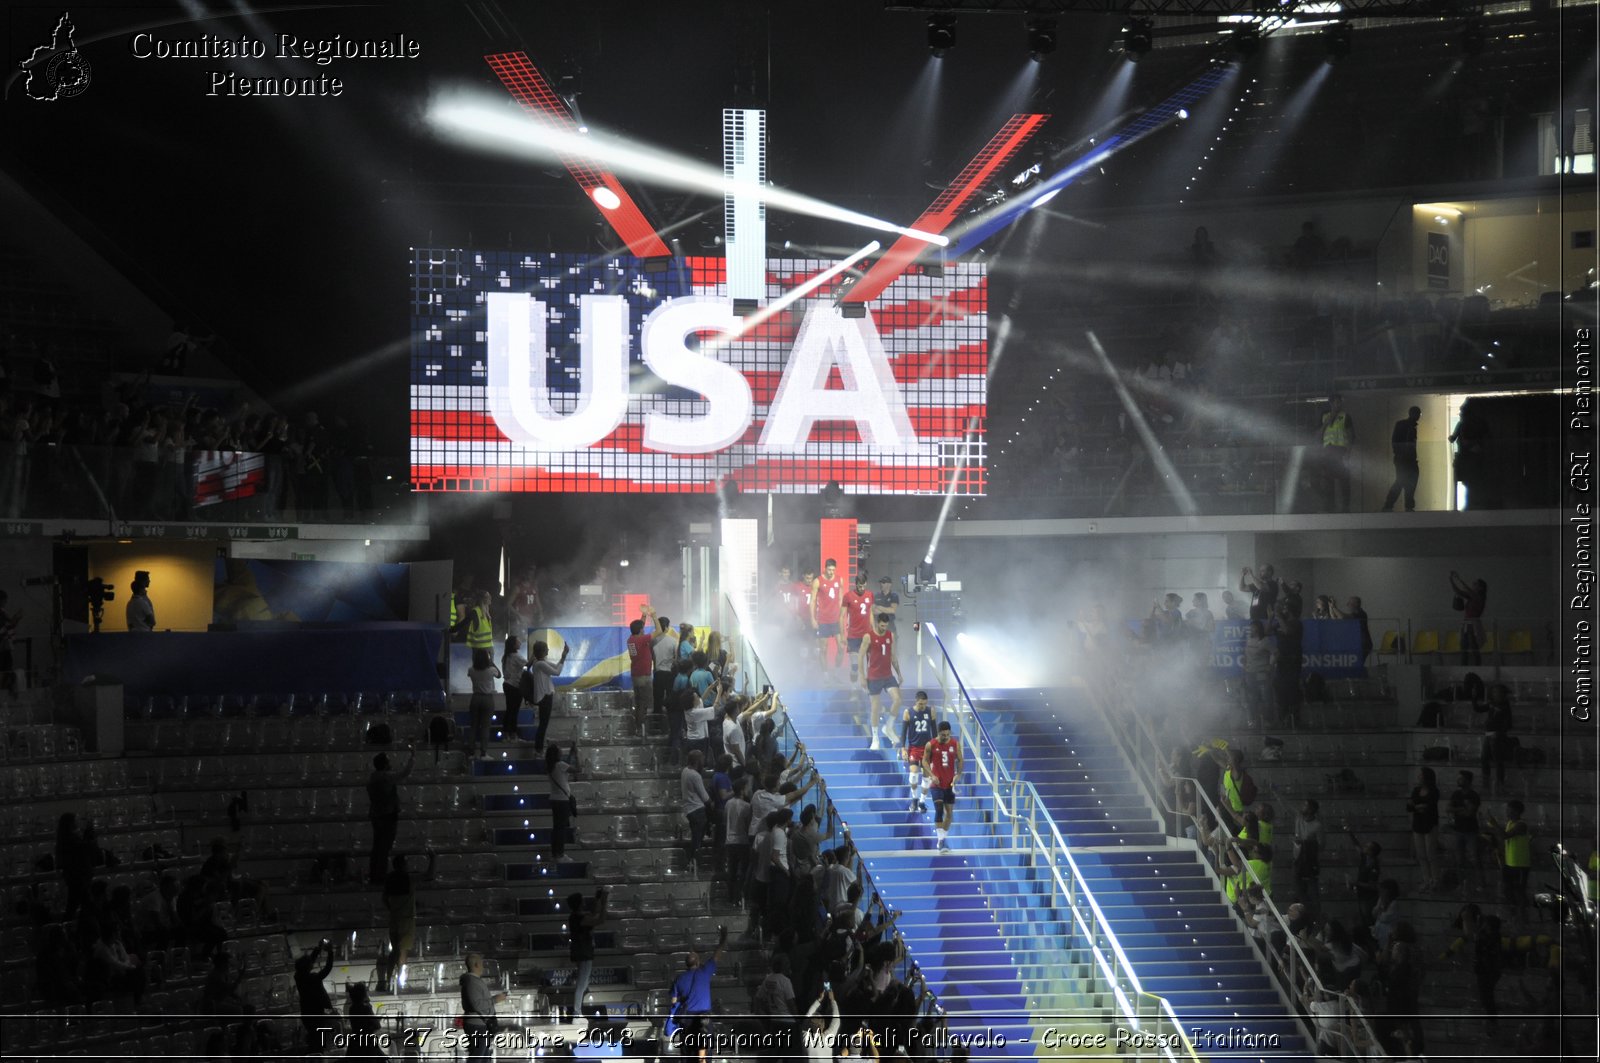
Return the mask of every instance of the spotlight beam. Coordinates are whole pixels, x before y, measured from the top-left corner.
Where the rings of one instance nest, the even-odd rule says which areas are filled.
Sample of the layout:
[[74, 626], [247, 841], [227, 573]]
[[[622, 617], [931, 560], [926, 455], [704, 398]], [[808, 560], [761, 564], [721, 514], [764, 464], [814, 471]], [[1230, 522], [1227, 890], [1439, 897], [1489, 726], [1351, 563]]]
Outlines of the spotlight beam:
[[1153, 463], [1161, 474], [1182, 515], [1191, 516], [1198, 514], [1198, 508], [1192, 496], [1182, 482], [1180, 475], [1155, 436], [1142, 412], [1134, 401], [1120, 374], [1112, 364], [1097, 336], [1091, 329], [1086, 336], [1105, 373], [1111, 381], [1120, 401], [1134, 426]]
[[[961, 482], [972, 451], [970, 442], [963, 450], [955, 473], [952, 477], [945, 493], [938, 518], [925, 555], [924, 563], [932, 564], [953, 502], [955, 489]], [[992, 381], [996, 369], [1004, 353], [1012, 328], [1011, 316], [1007, 315], [1002, 317], [996, 332], [996, 338], [987, 369], [987, 379]], [[979, 420], [975, 417], [969, 421], [967, 430], [968, 434], [976, 432]]]
[[753, 314], [745, 318], [737, 329], [714, 338], [705, 344], [703, 348], [714, 350], [719, 349], [734, 341], [807, 295], [853, 267], [856, 263], [879, 250], [881, 246], [878, 241], [872, 241], [843, 260], [788, 291]]
[[641, 147], [591, 128], [590, 134], [576, 134], [535, 119], [506, 114], [502, 108], [460, 100], [438, 99], [429, 107], [428, 122], [442, 135], [483, 148], [539, 159], [575, 158], [602, 165], [643, 182], [705, 192], [721, 197], [748, 197], [762, 201], [770, 208], [852, 224], [877, 231], [890, 232], [942, 247], [950, 242], [942, 235], [895, 224], [783, 188], [729, 179], [719, 169], [660, 150]]

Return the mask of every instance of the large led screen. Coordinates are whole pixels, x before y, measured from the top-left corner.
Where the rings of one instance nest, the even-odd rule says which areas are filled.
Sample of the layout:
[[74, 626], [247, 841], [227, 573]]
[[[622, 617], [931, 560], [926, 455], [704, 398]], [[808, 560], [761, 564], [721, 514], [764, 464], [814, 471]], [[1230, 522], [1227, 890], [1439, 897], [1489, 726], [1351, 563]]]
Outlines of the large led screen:
[[710, 492], [727, 482], [745, 492], [816, 493], [832, 482], [855, 494], [982, 494], [987, 355], [986, 274], [981, 264], [950, 264], [937, 276], [913, 269], [867, 304], [865, 317], [848, 317], [834, 302], [848, 271], [772, 313], [786, 294], [837, 265], [827, 261], [776, 259], [767, 262], [767, 305], [739, 316], [727, 294], [723, 258], [655, 260], [568, 254], [414, 250], [410, 443], [413, 485], [424, 491]]

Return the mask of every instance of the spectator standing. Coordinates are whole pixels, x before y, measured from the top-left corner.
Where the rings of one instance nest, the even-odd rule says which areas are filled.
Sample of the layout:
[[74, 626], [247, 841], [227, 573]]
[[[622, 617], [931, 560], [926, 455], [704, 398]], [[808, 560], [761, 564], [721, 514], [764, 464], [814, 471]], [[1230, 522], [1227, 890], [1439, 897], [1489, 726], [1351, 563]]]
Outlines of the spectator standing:
[[347, 1057], [365, 1057], [386, 1058], [382, 1045], [381, 1024], [373, 1008], [366, 984], [362, 982], [349, 983], [346, 990], [348, 999], [346, 1014], [349, 1021], [351, 1041], [346, 1053]]
[[1484, 734], [1480, 755], [1480, 772], [1487, 783], [1492, 765], [1494, 775], [1491, 792], [1497, 792], [1505, 782], [1505, 765], [1512, 757], [1516, 743], [1510, 735], [1514, 722], [1514, 712], [1510, 701], [1509, 690], [1504, 684], [1494, 683], [1487, 688], [1487, 699], [1483, 704], [1473, 703], [1473, 711], [1484, 715]]
[[503, 654], [501, 660], [502, 684], [504, 699], [504, 720], [500, 731], [508, 742], [519, 736], [519, 713], [523, 701], [522, 686], [523, 675], [528, 663], [522, 652], [522, 642], [518, 637], [508, 634], [505, 640]]
[[[626, 645], [630, 663], [630, 679], [635, 723], [642, 728], [645, 719], [653, 709], [654, 672], [653, 645], [653, 635], [645, 632], [646, 620], [636, 619], [630, 623]], [[647, 616], [651, 615], [647, 606]]]
[[66, 891], [65, 919], [71, 919], [87, 900], [94, 867], [98, 860], [99, 850], [92, 820], [85, 820], [80, 830], [77, 814], [63, 811], [58, 819], [55, 849], [55, 865], [61, 874]]
[[1348, 512], [1350, 507], [1351, 472], [1350, 455], [1355, 442], [1353, 420], [1344, 408], [1342, 396], [1334, 394], [1329, 397], [1329, 409], [1322, 416], [1320, 426], [1321, 462], [1324, 484], [1323, 505], [1329, 511]]
[[652, 701], [655, 712], [665, 711], [678, 657], [679, 641], [672, 628], [670, 617], [656, 616], [656, 628], [652, 641]]
[[1255, 573], [1248, 565], [1242, 570], [1239, 591], [1251, 593], [1251, 598], [1248, 614], [1249, 619], [1269, 623], [1275, 614], [1279, 589], [1279, 583], [1275, 576], [1273, 565], [1262, 565], [1259, 573]]
[[1184, 622], [1191, 637], [1202, 647], [1208, 648], [1216, 625], [1216, 619], [1210, 608], [1207, 595], [1203, 592], [1197, 592], [1192, 597], [1192, 607], [1184, 614]]
[[392, 951], [385, 971], [385, 964], [379, 967], [379, 991], [401, 992], [405, 985], [405, 967], [408, 956], [414, 946], [416, 929], [416, 896], [414, 884], [409, 874], [405, 854], [396, 854], [393, 859], [393, 867], [384, 883], [383, 898], [388, 917], [388, 935]]
[[[841, 1019], [834, 991], [827, 987], [806, 1012], [807, 1023], [803, 1035], [807, 1058], [815, 1063], [832, 1063], [835, 1051], [835, 1041], [839, 1033]], [[824, 1004], [827, 1010], [823, 1012]]]
[[1531, 869], [1531, 836], [1528, 824], [1523, 818], [1525, 806], [1520, 800], [1510, 800], [1505, 805], [1505, 821], [1502, 825], [1492, 815], [1485, 817], [1487, 824], [1501, 837], [1503, 848], [1502, 895], [1504, 903], [1515, 913], [1520, 913], [1526, 904], [1527, 883]]
[[795, 991], [790, 976], [789, 956], [775, 950], [769, 957], [769, 971], [754, 993], [751, 1006], [752, 1013], [760, 1020], [768, 1043], [776, 1047], [786, 1046], [792, 1034], [796, 1017]]
[[529, 680], [525, 694], [536, 707], [537, 723], [533, 744], [537, 752], [544, 753], [546, 736], [553, 707], [554, 684], [552, 679], [560, 674], [570, 651], [570, 644], [564, 644], [560, 658], [554, 664], [548, 660], [549, 646], [543, 641], [536, 641], [533, 646], [533, 658], [525, 669], [524, 678]]
[[1484, 639], [1484, 627], [1482, 618], [1486, 607], [1487, 582], [1480, 578], [1468, 584], [1453, 569], [1450, 573], [1451, 588], [1454, 592], [1453, 607], [1463, 615], [1460, 631], [1461, 647], [1460, 663], [1464, 666], [1476, 666], [1482, 664], [1481, 649]]
[[[294, 977], [301, 1020], [307, 1039], [307, 1048], [312, 1054], [320, 1055], [331, 1045], [338, 1027], [336, 1020], [329, 1015], [334, 1009], [324, 982], [333, 967], [334, 957], [328, 940], [324, 938], [310, 951], [303, 954], [296, 960]], [[325, 956], [321, 970], [316, 969], [318, 956]]]
[[1260, 620], [1250, 620], [1248, 626], [1244, 644], [1242, 681], [1247, 725], [1252, 728], [1265, 725], [1269, 708], [1273, 703], [1272, 682], [1276, 653], [1275, 644], [1266, 637], [1265, 626]]
[[1416, 507], [1415, 496], [1419, 481], [1418, 446], [1418, 424], [1421, 414], [1420, 408], [1414, 406], [1409, 409], [1407, 417], [1396, 422], [1391, 433], [1392, 456], [1395, 476], [1381, 508], [1385, 512], [1390, 512], [1403, 493], [1406, 512], [1413, 512]]
[[703, 754], [700, 749], [691, 749], [685, 766], [680, 773], [681, 810], [688, 821], [690, 837], [687, 847], [687, 854], [691, 863], [697, 859], [700, 846], [706, 834], [709, 813], [712, 803], [701, 773]]
[[490, 721], [494, 713], [495, 692], [503, 673], [493, 663], [489, 651], [474, 649], [472, 663], [467, 673], [471, 686], [471, 694], [469, 702], [469, 727], [468, 742], [469, 748], [475, 746], [479, 757], [486, 757]]
[[821, 832], [819, 828], [820, 815], [816, 805], [807, 805], [801, 812], [798, 826], [789, 833], [789, 861], [792, 884], [791, 892], [794, 899], [792, 929], [797, 941], [810, 941], [815, 936], [817, 917], [817, 882], [820, 878], [821, 860], [819, 847]]
[[594, 930], [606, 921], [609, 895], [605, 887], [599, 887], [588, 904], [580, 892], [574, 892], [567, 899], [569, 946], [569, 958], [577, 964], [574, 977], [571, 1013], [574, 1018], [583, 1016], [583, 1001], [590, 983], [595, 955]]
[[1411, 817], [1410, 829], [1412, 852], [1422, 876], [1420, 890], [1430, 893], [1437, 885], [1435, 837], [1439, 824], [1439, 807], [1440, 795], [1434, 770], [1426, 766], [1419, 768], [1417, 782], [1411, 791], [1406, 807]]
[[893, 590], [893, 581], [887, 576], [882, 576], [878, 581], [878, 588], [874, 596], [874, 613], [889, 616], [888, 624], [891, 632], [896, 631], [896, 621], [900, 599], [898, 593]]
[[1490, 430], [1488, 420], [1482, 414], [1477, 404], [1470, 400], [1463, 404], [1456, 427], [1447, 440], [1456, 445], [1454, 467], [1456, 480], [1466, 488], [1465, 508], [1472, 509], [1490, 508], [1491, 501], [1488, 497], [1489, 479]]
[[369, 881], [374, 885], [380, 885], [384, 882], [392, 848], [398, 831], [400, 808], [398, 785], [410, 775], [414, 767], [415, 757], [415, 745], [408, 745], [408, 757], [405, 767], [397, 772], [393, 771], [388, 754], [380, 753], [372, 759], [373, 769], [366, 784], [373, 838], [369, 864]]
[[791, 808], [782, 807], [769, 814], [763, 822], [752, 849], [752, 875], [760, 902], [760, 925], [767, 934], [775, 937], [788, 926], [791, 881], [790, 876], [788, 834], [794, 816]]
[[725, 875], [730, 903], [742, 903], [743, 889], [751, 851], [750, 833], [751, 815], [750, 793], [751, 779], [747, 776], [734, 783], [733, 795], [724, 804], [724, 843]]
[[1448, 806], [1454, 843], [1455, 859], [1459, 877], [1463, 883], [1470, 882], [1475, 887], [1480, 884], [1482, 875], [1482, 862], [1480, 842], [1480, 819], [1481, 797], [1473, 787], [1474, 776], [1471, 771], [1463, 770], [1458, 773], [1457, 786], [1449, 798]]
[[686, 959], [686, 968], [674, 981], [671, 988], [671, 1004], [666, 1026], [667, 1036], [679, 1042], [681, 1049], [705, 1059], [709, 1047], [710, 1019], [713, 1008], [711, 985], [727, 943], [727, 929], [720, 926], [717, 944], [710, 958], [703, 958], [698, 948], [692, 947]]
[[494, 1007], [507, 999], [506, 993], [492, 994], [483, 978], [485, 960], [481, 954], [473, 952], [465, 956], [467, 971], [460, 976], [459, 982], [463, 1015], [462, 1026], [467, 1042], [467, 1059], [493, 1060], [494, 1054], [492, 1039], [499, 1026]]
[[1293, 830], [1294, 858], [1293, 866], [1296, 897], [1314, 915], [1320, 903], [1320, 855], [1323, 825], [1320, 819], [1320, 805], [1315, 799], [1307, 799], [1302, 804]]
[[1279, 616], [1272, 626], [1276, 641], [1274, 690], [1280, 722], [1291, 728], [1296, 726], [1302, 698], [1303, 642], [1303, 627], [1298, 610], [1287, 599], [1279, 604]]
[[578, 756], [578, 748], [575, 742], [571, 745], [570, 761], [562, 757], [558, 746], [553, 742], [545, 748], [545, 763], [550, 785], [550, 802], [552, 813], [551, 855], [553, 862], [559, 863], [564, 857], [565, 847], [578, 811], [577, 804], [571, 785], [571, 773], [581, 771]]
[[1369, 624], [1369, 617], [1363, 607], [1361, 598], [1352, 595], [1347, 600], [1342, 610], [1333, 605], [1330, 610], [1333, 619], [1347, 619], [1357, 621], [1359, 625], [1361, 661], [1363, 672], [1366, 668], [1366, 662], [1373, 652], [1374, 646]]

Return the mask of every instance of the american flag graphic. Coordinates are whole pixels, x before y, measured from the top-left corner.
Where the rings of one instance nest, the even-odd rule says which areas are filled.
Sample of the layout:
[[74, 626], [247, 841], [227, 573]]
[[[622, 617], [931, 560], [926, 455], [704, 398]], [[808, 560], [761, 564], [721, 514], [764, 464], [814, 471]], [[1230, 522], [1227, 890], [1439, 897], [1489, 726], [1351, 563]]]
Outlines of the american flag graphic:
[[254, 496], [266, 490], [266, 456], [260, 453], [233, 451], [200, 451], [195, 458], [193, 504], [196, 508]]
[[[987, 277], [981, 263], [951, 263], [937, 276], [912, 268], [866, 305], [916, 436], [915, 446], [891, 449], [862, 440], [854, 421], [818, 421], [801, 448], [778, 451], [757, 445], [801, 323], [816, 304], [833, 301], [844, 278], [836, 278], [727, 343], [716, 356], [741, 372], [754, 398], [754, 420], [735, 443], [710, 454], [662, 453], [644, 446], [644, 418], [651, 411], [685, 418], [705, 411], [705, 397], [663, 383], [641, 360], [641, 324], [663, 300], [691, 295], [727, 297], [724, 259], [704, 257], [644, 260], [631, 257], [419, 249], [413, 251], [413, 337], [411, 371], [411, 457], [413, 486], [416, 490], [653, 493], [710, 493], [726, 482], [746, 492], [816, 493], [832, 482], [855, 494], [983, 494], [987, 355]], [[569, 451], [539, 450], [508, 439], [490, 412], [485, 296], [493, 292], [526, 293], [546, 306], [546, 365], [549, 405], [557, 414], [571, 409], [579, 390], [580, 298], [585, 295], [621, 296], [628, 305], [630, 396], [621, 424], [593, 446]], [[766, 276], [768, 302], [836, 265], [824, 260], [771, 259]], [[827, 387], [845, 387], [834, 368]]]

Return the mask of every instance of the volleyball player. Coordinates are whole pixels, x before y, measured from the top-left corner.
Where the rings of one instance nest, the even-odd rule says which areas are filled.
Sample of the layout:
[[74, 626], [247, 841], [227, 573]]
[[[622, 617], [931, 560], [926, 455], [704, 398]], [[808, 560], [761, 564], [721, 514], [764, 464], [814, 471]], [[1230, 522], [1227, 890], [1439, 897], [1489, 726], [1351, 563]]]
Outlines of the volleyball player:
[[924, 769], [930, 777], [935, 816], [935, 834], [940, 852], [949, 852], [947, 837], [952, 818], [955, 798], [955, 785], [962, 772], [962, 754], [959, 742], [952, 736], [950, 722], [946, 720], [939, 723], [937, 737], [924, 748]]

